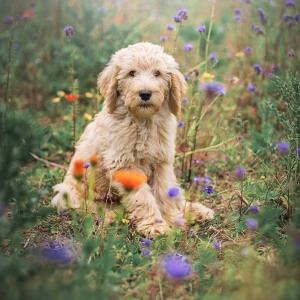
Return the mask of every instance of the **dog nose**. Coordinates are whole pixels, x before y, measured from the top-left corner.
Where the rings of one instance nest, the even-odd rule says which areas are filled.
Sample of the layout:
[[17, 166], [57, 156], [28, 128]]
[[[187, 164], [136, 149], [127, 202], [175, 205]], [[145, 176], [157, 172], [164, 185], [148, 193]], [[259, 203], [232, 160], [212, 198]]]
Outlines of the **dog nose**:
[[145, 101], [149, 100], [151, 98], [152, 92], [150, 91], [140, 91], [139, 94], [140, 98]]

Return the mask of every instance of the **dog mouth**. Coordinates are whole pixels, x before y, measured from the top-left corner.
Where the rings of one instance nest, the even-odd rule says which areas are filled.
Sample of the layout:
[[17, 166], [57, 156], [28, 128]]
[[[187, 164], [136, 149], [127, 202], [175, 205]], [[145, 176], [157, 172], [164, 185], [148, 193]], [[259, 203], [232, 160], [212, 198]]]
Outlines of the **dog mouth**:
[[139, 105], [141, 108], [146, 109], [154, 105], [151, 104], [149, 103], [143, 103]]

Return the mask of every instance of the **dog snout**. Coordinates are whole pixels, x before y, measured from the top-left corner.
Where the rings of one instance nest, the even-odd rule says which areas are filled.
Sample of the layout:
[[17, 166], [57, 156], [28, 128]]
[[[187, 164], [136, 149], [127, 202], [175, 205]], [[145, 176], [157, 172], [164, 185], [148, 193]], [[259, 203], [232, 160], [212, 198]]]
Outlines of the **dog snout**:
[[150, 91], [140, 91], [139, 94], [140, 98], [145, 101], [147, 101], [151, 98], [152, 92]]

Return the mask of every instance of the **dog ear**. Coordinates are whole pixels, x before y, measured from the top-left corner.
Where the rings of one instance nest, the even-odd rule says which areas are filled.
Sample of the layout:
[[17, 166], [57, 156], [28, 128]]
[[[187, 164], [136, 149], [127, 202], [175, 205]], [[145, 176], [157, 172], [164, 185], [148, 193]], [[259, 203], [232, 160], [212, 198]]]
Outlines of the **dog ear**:
[[178, 121], [180, 119], [181, 109], [181, 102], [187, 90], [187, 84], [182, 74], [176, 69], [174, 69], [174, 70], [171, 74], [171, 85], [170, 89], [169, 102], [168, 102], [171, 113], [175, 115]]
[[119, 68], [113, 64], [109, 64], [99, 75], [97, 80], [97, 84], [101, 94], [102, 94], [105, 100], [108, 112], [112, 114], [116, 107], [116, 103], [118, 95], [117, 86], [118, 88], [117, 74], [118, 76]]

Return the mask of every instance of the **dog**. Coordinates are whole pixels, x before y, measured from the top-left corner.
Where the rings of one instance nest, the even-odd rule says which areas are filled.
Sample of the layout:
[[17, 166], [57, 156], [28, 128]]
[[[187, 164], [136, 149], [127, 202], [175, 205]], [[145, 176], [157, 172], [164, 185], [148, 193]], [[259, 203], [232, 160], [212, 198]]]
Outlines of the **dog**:
[[[57, 194], [51, 202], [60, 211], [70, 208], [78, 209], [82, 208], [85, 188], [83, 181], [76, 180], [72, 174], [75, 161], [79, 159], [86, 161], [93, 155], [98, 155], [99, 159], [95, 172], [94, 205], [105, 200], [112, 186], [121, 196], [126, 194], [125, 207], [130, 221], [142, 235], [153, 237], [170, 232], [173, 227], [186, 227], [185, 216], [190, 213], [198, 220], [204, 220], [213, 218], [215, 212], [199, 203], [186, 202], [183, 191], [179, 188], [177, 195], [171, 196], [168, 191], [177, 185], [173, 164], [175, 155], [175, 145], [177, 121], [180, 117], [181, 102], [187, 89], [186, 81], [178, 69], [178, 65], [172, 56], [164, 52], [162, 47], [146, 42], [141, 42], [120, 50], [113, 55], [107, 66], [99, 75], [97, 82], [101, 94], [105, 98], [102, 110], [86, 128], [75, 148], [75, 152], [63, 182], [52, 187]], [[147, 181], [138, 188], [128, 192], [117, 182], [113, 178], [114, 172], [122, 169], [133, 170], [147, 176]], [[87, 170], [86, 177], [89, 178], [91, 172]]]

